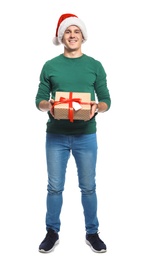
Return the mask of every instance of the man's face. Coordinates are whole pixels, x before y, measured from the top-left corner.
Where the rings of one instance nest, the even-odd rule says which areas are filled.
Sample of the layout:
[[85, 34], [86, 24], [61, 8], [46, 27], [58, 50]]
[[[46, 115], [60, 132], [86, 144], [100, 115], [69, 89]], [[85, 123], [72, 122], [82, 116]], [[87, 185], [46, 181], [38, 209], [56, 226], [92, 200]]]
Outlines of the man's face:
[[83, 40], [83, 36], [81, 31], [80, 28], [74, 25], [72, 25], [68, 27], [65, 31], [63, 36], [62, 43], [64, 44], [67, 49], [73, 50], [77, 50], [81, 48], [81, 45]]

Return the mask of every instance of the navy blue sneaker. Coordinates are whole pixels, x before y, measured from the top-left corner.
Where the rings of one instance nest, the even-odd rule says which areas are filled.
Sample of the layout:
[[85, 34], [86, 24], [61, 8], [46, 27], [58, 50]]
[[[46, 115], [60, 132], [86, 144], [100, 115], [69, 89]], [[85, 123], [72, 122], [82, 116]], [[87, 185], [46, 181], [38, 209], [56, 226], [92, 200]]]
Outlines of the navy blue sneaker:
[[53, 230], [51, 229], [52, 228], [48, 229], [48, 231], [44, 239], [39, 246], [39, 252], [46, 253], [47, 253], [53, 250], [55, 247], [59, 242], [59, 238], [58, 233]]
[[86, 243], [90, 246], [93, 251], [98, 253], [102, 253], [107, 251], [106, 245], [104, 243], [99, 237], [98, 233], [94, 233], [96, 234], [86, 234]]

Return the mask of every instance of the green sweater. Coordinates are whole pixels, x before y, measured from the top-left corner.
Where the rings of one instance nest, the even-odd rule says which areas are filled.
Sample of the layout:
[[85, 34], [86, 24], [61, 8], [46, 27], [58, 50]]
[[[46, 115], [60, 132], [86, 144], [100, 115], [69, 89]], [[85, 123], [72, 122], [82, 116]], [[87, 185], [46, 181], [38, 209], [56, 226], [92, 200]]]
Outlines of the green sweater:
[[[35, 100], [38, 110], [40, 101], [44, 100], [55, 99], [55, 91], [70, 92], [87, 92], [91, 93], [91, 99], [92, 101], [96, 100], [100, 102], [104, 102], [108, 105], [108, 109], [110, 108], [111, 102], [109, 91], [107, 85], [106, 74], [103, 67], [101, 63], [93, 58], [88, 56], [84, 54], [80, 57], [76, 58], [67, 58], [62, 54], [46, 62], [43, 67], [40, 76], [40, 81], [37, 94]], [[88, 134], [95, 133], [97, 129], [96, 124], [96, 120], [95, 116], [88, 121], [78, 120], [74, 120], [74, 122], [70, 122], [69, 120], [58, 120], [53, 118], [48, 111], [48, 119], [46, 129], [47, 133], [66, 134]]]

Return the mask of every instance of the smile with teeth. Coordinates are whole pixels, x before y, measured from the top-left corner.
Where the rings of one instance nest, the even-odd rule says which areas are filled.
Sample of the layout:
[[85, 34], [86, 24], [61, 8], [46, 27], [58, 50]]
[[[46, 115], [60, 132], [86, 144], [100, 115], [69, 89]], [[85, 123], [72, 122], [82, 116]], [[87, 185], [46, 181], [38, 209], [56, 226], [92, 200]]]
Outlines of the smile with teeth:
[[73, 43], [77, 42], [77, 40], [69, 40], [69, 42]]

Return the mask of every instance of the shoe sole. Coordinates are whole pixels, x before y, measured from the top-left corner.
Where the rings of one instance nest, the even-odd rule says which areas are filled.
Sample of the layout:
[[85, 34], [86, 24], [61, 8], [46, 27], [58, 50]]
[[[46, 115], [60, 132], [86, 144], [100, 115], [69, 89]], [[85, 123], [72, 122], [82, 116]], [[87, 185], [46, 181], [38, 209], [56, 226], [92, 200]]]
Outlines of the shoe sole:
[[54, 250], [54, 248], [58, 245], [59, 241], [60, 240], [57, 240], [54, 245], [51, 249], [47, 251], [43, 249], [39, 249], [39, 252], [44, 253], [48, 253]]
[[108, 250], [107, 249], [97, 250], [96, 251], [88, 240], [86, 240], [86, 244], [89, 245], [92, 250], [93, 251], [97, 253], [104, 253]]

